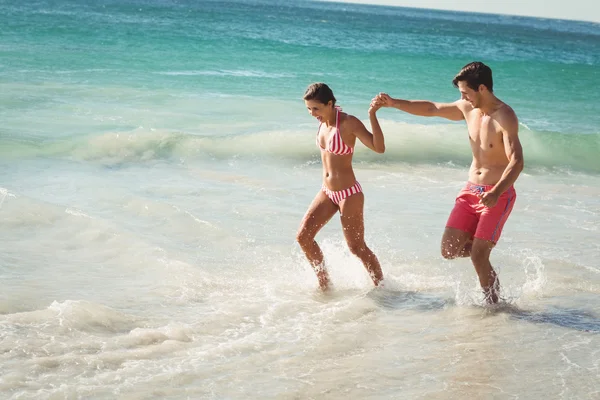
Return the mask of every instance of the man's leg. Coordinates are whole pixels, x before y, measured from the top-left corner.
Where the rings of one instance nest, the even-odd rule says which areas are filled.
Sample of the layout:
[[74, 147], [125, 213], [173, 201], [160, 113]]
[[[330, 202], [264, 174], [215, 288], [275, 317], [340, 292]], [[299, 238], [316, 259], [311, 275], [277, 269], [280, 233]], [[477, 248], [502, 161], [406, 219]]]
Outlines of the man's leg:
[[478, 202], [478, 198], [472, 194], [469, 190], [463, 189], [458, 195], [453, 208], [448, 218], [443, 236], [441, 242], [441, 253], [444, 258], [449, 259], [453, 259], [459, 257], [469, 257], [472, 245], [473, 235], [477, 228], [479, 217], [472, 205], [474, 202]]
[[441, 242], [441, 254], [446, 259], [453, 259], [459, 257], [466, 257], [470, 256], [473, 234], [456, 228], [446, 227]]
[[493, 242], [476, 238], [473, 241], [471, 253], [471, 259], [479, 278], [479, 281], [484, 293], [486, 302], [492, 304], [497, 303], [499, 298], [499, 281], [497, 275], [492, 266], [489, 260], [491, 252], [495, 245]]
[[504, 225], [512, 211], [516, 197], [516, 192], [512, 186], [500, 196], [496, 205], [491, 208], [485, 207], [482, 213], [476, 230], [471, 252], [471, 258], [488, 303], [497, 303], [499, 296], [499, 283], [497, 275], [489, 261], [491, 251], [500, 238]]
[[470, 257], [473, 243], [473, 239], [471, 237], [464, 245], [458, 256], [459, 257]]

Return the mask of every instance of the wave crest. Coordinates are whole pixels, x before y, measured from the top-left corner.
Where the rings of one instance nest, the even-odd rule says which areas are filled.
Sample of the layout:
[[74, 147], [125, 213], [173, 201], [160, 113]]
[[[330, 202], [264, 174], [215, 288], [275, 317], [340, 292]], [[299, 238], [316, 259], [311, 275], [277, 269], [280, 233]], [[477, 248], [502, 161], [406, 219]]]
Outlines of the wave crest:
[[[28, 141], [9, 141], [0, 139], [0, 155], [10, 158], [23, 158], [37, 156], [66, 158], [110, 164], [137, 163], [158, 160], [230, 159], [243, 158], [254, 160], [296, 163], [319, 159], [315, 143], [316, 129], [304, 129], [300, 128], [293, 130], [278, 130], [223, 136], [194, 134], [142, 128], [127, 132], [110, 132], [99, 135], [73, 138], [44, 144]], [[374, 163], [436, 164], [469, 165], [472, 158], [465, 127], [461, 124], [423, 125], [386, 121], [381, 121], [386, 140], [386, 153], [382, 155], [373, 153], [360, 143], [356, 145], [355, 162]], [[533, 131], [522, 125], [520, 135], [527, 167], [554, 169], [564, 169], [592, 173], [600, 173], [600, 159], [596, 156], [600, 151], [600, 134], [569, 134]]]

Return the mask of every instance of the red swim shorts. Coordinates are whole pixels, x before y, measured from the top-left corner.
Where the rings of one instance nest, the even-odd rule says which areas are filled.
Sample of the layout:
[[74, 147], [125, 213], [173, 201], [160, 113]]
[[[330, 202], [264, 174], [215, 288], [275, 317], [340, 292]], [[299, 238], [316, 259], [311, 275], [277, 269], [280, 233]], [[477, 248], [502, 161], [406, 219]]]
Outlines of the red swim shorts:
[[495, 243], [499, 240], [503, 227], [511, 212], [516, 199], [516, 192], [512, 186], [500, 196], [496, 205], [490, 208], [481, 204], [478, 195], [492, 189], [494, 185], [478, 185], [468, 182], [464, 188], [460, 191], [456, 199], [455, 205], [449, 217], [446, 227], [458, 229], [472, 234], [474, 238], [486, 240]]

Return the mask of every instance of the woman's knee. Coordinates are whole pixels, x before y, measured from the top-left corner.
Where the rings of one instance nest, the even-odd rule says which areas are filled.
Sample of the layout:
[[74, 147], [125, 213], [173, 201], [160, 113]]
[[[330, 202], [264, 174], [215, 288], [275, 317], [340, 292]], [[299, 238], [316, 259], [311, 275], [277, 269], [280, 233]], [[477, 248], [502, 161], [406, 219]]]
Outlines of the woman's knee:
[[296, 240], [302, 248], [308, 245], [314, 241], [314, 239], [315, 235], [314, 235], [308, 230], [304, 228], [302, 228], [297, 232], [296, 236]]
[[312, 244], [315, 240], [315, 236], [317, 236], [317, 232], [313, 229], [309, 229], [310, 227], [303, 224], [300, 228], [296, 234], [296, 242], [303, 248]]
[[351, 253], [357, 256], [359, 256], [363, 254], [368, 251], [369, 251], [367, 246], [365, 242], [356, 242], [352, 241], [354, 242], [348, 242], [348, 247]]

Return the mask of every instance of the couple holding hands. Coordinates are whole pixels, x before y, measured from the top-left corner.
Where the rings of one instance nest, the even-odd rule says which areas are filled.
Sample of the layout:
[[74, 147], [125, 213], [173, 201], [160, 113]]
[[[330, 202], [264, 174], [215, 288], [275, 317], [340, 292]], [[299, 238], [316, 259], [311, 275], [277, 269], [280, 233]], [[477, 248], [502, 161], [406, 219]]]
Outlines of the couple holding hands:
[[324, 83], [310, 84], [303, 97], [309, 113], [320, 122], [315, 143], [320, 149], [323, 168], [323, 184], [303, 218], [297, 236], [297, 241], [316, 273], [321, 289], [327, 290], [330, 284], [322, 252], [315, 238], [320, 229], [339, 211], [345, 239], [351, 252], [361, 260], [376, 286], [382, 283], [383, 275], [379, 261], [364, 241], [364, 195], [352, 167], [352, 157], [357, 139], [370, 149], [378, 153], [385, 152], [384, 136], [375, 113], [382, 107], [390, 107], [419, 116], [435, 116], [453, 120], [466, 120], [473, 157], [466, 185], [459, 193], [449, 217], [441, 241], [441, 253], [444, 258], [470, 257], [477, 273], [487, 303], [497, 303], [499, 298], [499, 280], [489, 260], [491, 252], [499, 238], [503, 227], [514, 205], [516, 195], [513, 185], [523, 168], [523, 152], [518, 136], [518, 118], [512, 109], [493, 94], [492, 69], [480, 62], [472, 62], [463, 67], [452, 81], [462, 96], [454, 103], [442, 103], [396, 99], [382, 92], [372, 100], [368, 111], [372, 132], [357, 118], [341, 111], [331, 89]]

